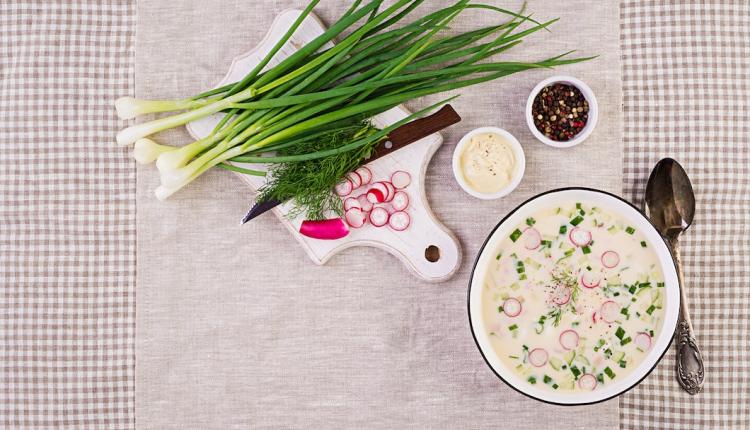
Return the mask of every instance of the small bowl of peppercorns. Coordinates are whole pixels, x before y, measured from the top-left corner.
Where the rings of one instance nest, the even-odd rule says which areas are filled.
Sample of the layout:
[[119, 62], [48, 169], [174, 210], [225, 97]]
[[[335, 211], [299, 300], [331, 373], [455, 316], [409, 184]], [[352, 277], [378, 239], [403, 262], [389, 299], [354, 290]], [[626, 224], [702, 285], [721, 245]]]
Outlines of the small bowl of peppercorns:
[[596, 99], [590, 87], [578, 79], [568, 76], [554, 76], [540, 82], [532, 91], [529, 97], [526, 108], [526, 117], [528, 126], [534, 136], [542, 142], [550, 146], [560, 148], [566, 148], [574, 146], [580, 143], [590, 135], [595, 127], [598, 119], [598, 108]]

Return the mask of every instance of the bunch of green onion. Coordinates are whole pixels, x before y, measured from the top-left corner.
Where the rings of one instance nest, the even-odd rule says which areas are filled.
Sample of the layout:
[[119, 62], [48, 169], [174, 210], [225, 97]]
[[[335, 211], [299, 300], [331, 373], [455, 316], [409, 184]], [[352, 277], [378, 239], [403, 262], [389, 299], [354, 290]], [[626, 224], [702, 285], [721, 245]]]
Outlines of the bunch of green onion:
[[[155, 191], [158, 198], [165, 199], [211, 168], [216, 166], [253, 175], [262, 175], [266, 173], [235, 166], [233, 162], [258, 163], [283, 163], [304, 162], [356, 150], [384, 139], [390, 131], [446, 102], [442, 101], [374, 133], [366, 133], [335, 148], [288, 156], [277, 156], [277, 151], [358, 125], [369, 127], [364, 120], [415, 98], [475, 85], [533, 68], [546, 68], [586, 60], [587, 58], [564, 59], [565, 54], [533, 63], [492, 61], [492, 57], [520, 43], [523, 37], [547, 27], [555, 21], [539, 22], [524, 14], [523, 9], [517, 13], [493, 6], [461, 0], [452, 5], [399, 26], [424, 0], [399, 0], [388, 7], [381, 7], [384, 0], [373, 0], [365, 4], [358, 0], [325, 32], [273, 66], [268, 65], [320, 0], [312, 0], [299, 17], [263, 60], [240, 81], [181, 100], [140, 100], [129, 97], [118, 99], [115, 104], [120, 118], [130, 119], [143, 114], [172, 111], [184, 112], [131, 126], [117, 134], [117, 142], [122, 145], [135, 145], [134, 156], [141, 163], [156, 162], [162, 184]], [[218, 113], [224, 113], [223, 118], [208, 136], [181, 147], [161, 145], [146, 137]], [[455, 35], [442, 36], [442, 32], [461, 13], [471, 8], [505, 17], [504, 22]], [[336, 38], [340, 39], [332, 48], [324, 47]]]

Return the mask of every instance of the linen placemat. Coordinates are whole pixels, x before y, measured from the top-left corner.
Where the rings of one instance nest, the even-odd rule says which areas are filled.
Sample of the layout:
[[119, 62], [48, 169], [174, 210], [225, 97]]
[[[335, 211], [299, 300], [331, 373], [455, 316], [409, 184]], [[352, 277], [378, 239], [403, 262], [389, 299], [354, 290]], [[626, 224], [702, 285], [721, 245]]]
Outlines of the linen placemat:
[[51, 428], [59, 429], [130, 428], [134, 426], [135, 218], [135, 168], [128, 150], [113, 146], [113, 135], [124, 125], [116, 117], [111, 103], [116, 97], [133, 92], [135, 4], [126, 0], [30, 1], [0, 0], [0, 429]]
[[750, 111], [747, 104], [750, 99], [750, 41], [747, 30], [750, 26], [750, 1], [711, 0], [696, 2], [684, 0], [627, 0], [622, 3], [621, 16], [624, 102], [624, 191], [627, 196], [640, 203], [649, 171], [660, 158], [670, 156], [681, 162], [692, 179], [697, 201], [696, 220], [680, 241], [690, 310], [699, 345], [704, 353], [706, 375], [704, 392], [692, 397], [682, 391], [675, 379], [675, 355], [673, 347], [652, 375], [620, 400], [621, 427], [628, 430], [661, 429], [697, 430], [750, 428], [750, 330], [750, 149]]
[[[136, 421], [141, 428], [487, 428], [510, 424], [517, 429], [613, 429], [618, 427], [617, 401], [581, 408], [554, 407], [526, 398], [504, 385], [484, 363], [471, 338], [466, 309], [467, 282], [473, 259], [486, 235], [508, 210], [539, 191], [566, 185], [590, 185], [617, 192], [621, 189], [619, 15], [617, 3], [576, 1], [572, 2], [530, 2], [536, 18], [562, 17], [551, 34], [537, 33], [504, 58], [536, 59], [573, 49], [602, 56], [597, 61], [559, 70], [586, 80], [597, 94], [602, 111], [599, 125], [588, 141], [571, 150], [555, 150], [534, 140], [522, 117], [527, 96], [537, 82], [557, 71], [525, 73], [465, 91], [453, 104], [465, 120], [444, 133], [445, 143], [428, 167], [427, 194], [436, 213], [460, 238], [466, 256], [460, 271], [451, 281], [436, 285], [419, 282], [393, 256], [372, 248], [349, 249], [322, 267], [315, 266], [274, 216], [266, 215], [242, 227], [236, 225], [253, 197], [240, 179], [227, 172], [211, 172], [165, 202], [156, 201], [152, 193], [159, 180], [153, 166], [138, 167], [138, 223]], [[250, 2], [238, 0], [218, 3], [195, 1], [140, 1], [136, 49], [136, 92], [138, 97], [180, 97], [208, 88], [224, 75], [233, 57], [255, 46], [279, 11], [305, 5], [298, 1]], [[493, 202], [477, 201], [461, 191], [450, 173], [452, 148], [464, 132], [481, 125], [500, 125], [518, 136], [527, 153], [527, 173], [520, 187], [508, 198]], [[498, 15], [469, 12], [452, 26], [459, 31], [487, 24]], [[349, 3], [325, 1], [315, 11], [329, 24]], [[159, 137], [164, 142], [187, 144], [188, 134], [180, 130]], [[429, 1], [420, 9], [431, 10], [449, 1]]]

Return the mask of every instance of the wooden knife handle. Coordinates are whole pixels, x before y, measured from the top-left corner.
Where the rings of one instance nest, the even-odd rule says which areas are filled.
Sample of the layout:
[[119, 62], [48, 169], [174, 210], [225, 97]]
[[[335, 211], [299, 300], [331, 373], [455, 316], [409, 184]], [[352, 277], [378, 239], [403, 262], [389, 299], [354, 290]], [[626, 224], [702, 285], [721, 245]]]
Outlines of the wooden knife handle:
[[436, 112], [426, 117], [415, 120], [393, 130], [388, 136], [388, 140], [376, 146], [371, 156], [366, 162], [369, 162], [388, 154], [416, 141], [426, 137], [456, 123], [460, 122], [461, 118], [458, 113], [454, 110], [450, 104], [447, 104]]

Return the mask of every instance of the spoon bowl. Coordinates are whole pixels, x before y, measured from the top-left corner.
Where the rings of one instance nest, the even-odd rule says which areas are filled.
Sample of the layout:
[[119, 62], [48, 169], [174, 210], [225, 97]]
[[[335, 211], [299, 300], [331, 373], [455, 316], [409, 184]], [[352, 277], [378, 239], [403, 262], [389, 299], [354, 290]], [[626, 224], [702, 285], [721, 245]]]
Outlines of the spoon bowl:
[[673, 241], [692, 224], [694, 218], [696, 201], [692, 186], [686, 172], [678, 162], [671, 158], [665, 158], [658, 162], [652, 171], [647, 184], [645, 199], [645, 212], [663, 236]]

